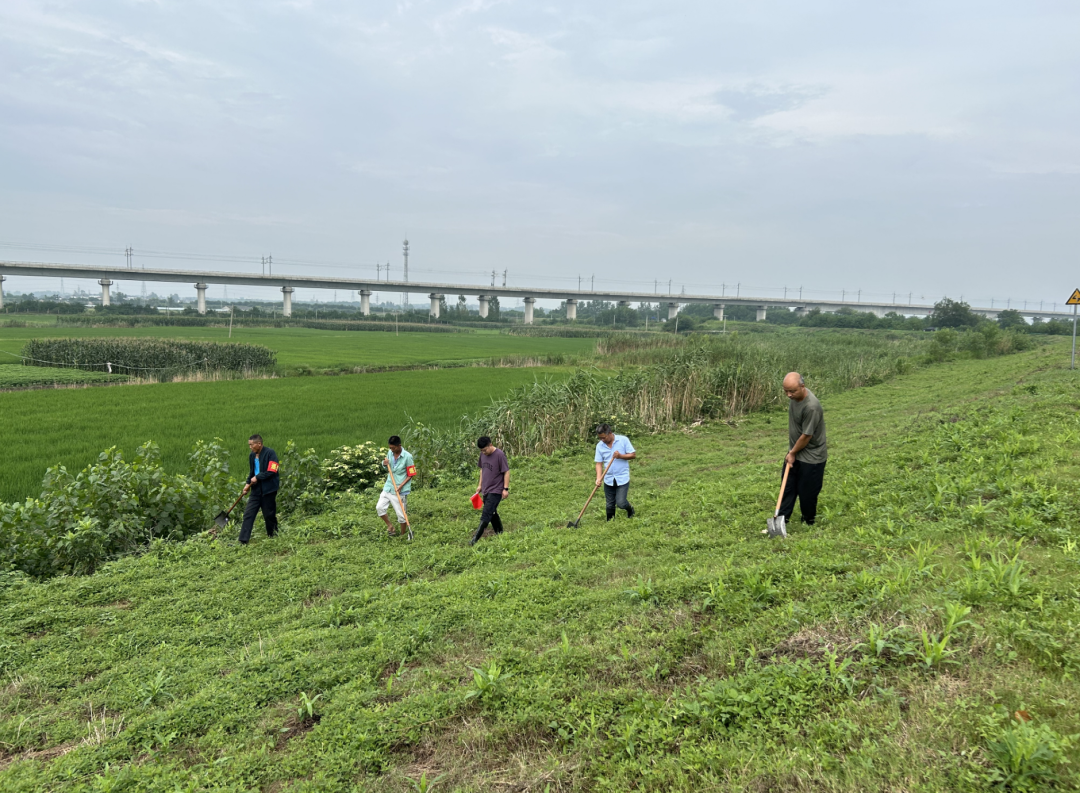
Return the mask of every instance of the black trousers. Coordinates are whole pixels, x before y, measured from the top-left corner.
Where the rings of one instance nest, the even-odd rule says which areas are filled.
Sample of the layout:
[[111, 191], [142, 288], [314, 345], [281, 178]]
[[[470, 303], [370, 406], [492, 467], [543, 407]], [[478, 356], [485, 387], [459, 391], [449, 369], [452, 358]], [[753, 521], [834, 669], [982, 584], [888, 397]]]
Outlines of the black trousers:
[[607, 519], [610, 520], [615, 517], [617, 508], [626, 510], [628, 517], [633, 517], [635, 511], [627, 499], [629, 486], [629, 482], [622, 485], [608, 485], [605, 481], [604, 488], [606, 500], [606, 511]]
[[[785, 517], [785, 521], [790, 521], [794, 509], [796, 498], [799, 500], [803, 522], [809, 525], [815, 524], [818, 498], [823, 485], [823, 479], [826, 463], [807, 463], [796, 460], [792, 466], [780, 505], [779, 514]], [[783, 464], [780, 477], [783, 478]]]
[[245, 509], [241, 531], [239, 537], [240, 543], [247, 544], [250, 538], [256, 517], [261, 508], [264, 519], [268, 537], [273, 537], [277, 530], [278, 524], [276, 514], [276, 501], [277, 491], [267, 494], [258, 494], [254, 492], [250, 493]]
[[483, 535], [487, 527], [491, 525], [496, 534], [503, 532], [503, 526], [497, 510], [502, 498], [500, 493], [487, 493], [483, 495], [483, 507], [479, 527], [473, 537], [474, 542], [478, 541]]

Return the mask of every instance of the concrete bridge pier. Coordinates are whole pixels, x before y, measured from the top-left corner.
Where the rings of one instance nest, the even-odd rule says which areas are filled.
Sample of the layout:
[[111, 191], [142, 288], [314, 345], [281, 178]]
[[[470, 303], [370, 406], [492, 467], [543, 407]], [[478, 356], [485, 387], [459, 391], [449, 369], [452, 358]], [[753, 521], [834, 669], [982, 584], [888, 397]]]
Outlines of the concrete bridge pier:
[[804, 317], [808, 315], [809, 311], [805, 306], [799, 306], [794, 309], [795, 315], [800, 318]]
[[294, 287], [286, 286], [281, 288], [281, 291], [283, 295], [283, 317], [291, 317], [292, 313], [292, 295], [294, 291]]
[[577, 307], [578, 301], [575, 299], [568, 299], [566, 302], [566, 317], [568, 321], [574, 321], [577, 317]]
[[626, 300], [621, 300], [617, 302], [617, 307], [622, 308], [628, 308], [630, 305], [630, 301]]
[[204, 315], [206, 314], [206, 296], [207, 284], [203, 283], [196, 283], [195, 286], [197, 293], [197, 310], [199, 314]]
[[529, 297], [525, 297], [524, 300], [524, 324], [529, 325], [533, 324], [534, 318], [534, 305], [537, 299]]
[[676, 302], [668, 302], [668, 320], [675, 319], [678, 313], [679, 309], [679, 304]]
[[370, 316], [371, 311], [370, 304], [370, 298], [373, 293], [369, 290], [364, 289], [360, 290], [361, 304], [361, 312], [363, 316]]
[[719, 303], [714, 305], [714, 316], [717, 320], [724, 321], [724, 316], [725, 304]]
[[3, 307], [3, 283], [7, 277], [0, 275], [0, 309], [4, 308]]
[[757, 307], [756, 314], [756, 321], [761, 322], [766, 320], [767, 310], [766, 306], [762, 305]]
[[440, 316], [440, 302], [444, 296], [436, 293], [429, 293], [430, 304], [429, 315], [434, 318], [438, 319]]
[[109, 279], [105, 278], [98, 281], [102, 288], [101, 306], [108, 306], [111, 304], [110, 295], [110, 287], [113, 282]]
[[482, 318], [487, 318], [489, 314], [489, 297], [485, 295], [479, 295], [479, 316]]

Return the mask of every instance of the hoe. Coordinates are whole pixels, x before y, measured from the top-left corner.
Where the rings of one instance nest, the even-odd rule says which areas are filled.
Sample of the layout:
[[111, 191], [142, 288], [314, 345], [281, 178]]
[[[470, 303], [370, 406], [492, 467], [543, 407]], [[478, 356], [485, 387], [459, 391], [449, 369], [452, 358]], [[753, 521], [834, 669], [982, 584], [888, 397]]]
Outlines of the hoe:
[[592, 499], [595, 495], [607, 473], [616, 458], [613, 455], [600, 479], [600, 482], [597, 483], [581, 511], [579, 514], [577, 519], [568, 523], [566, 528], [578, 528], [581, 519], [584, 513], [587, 509]]

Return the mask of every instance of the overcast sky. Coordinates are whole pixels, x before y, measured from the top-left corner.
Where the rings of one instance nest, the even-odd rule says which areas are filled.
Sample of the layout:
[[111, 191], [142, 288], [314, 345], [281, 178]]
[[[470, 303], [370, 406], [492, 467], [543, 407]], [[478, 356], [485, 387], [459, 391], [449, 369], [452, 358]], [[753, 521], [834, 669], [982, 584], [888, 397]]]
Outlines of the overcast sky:
[[[1080, 3], [1070, 2], [682, 2], [250, 2], [2, 1], [0, 24], [0, 258], [124, 264], [122, 256], [44, 249], [51, 246], [188, 252], [252, 257], [254, 263], [145, 260], [148, 265], [259, 271], [259, 256], [327, 264], [279, 266], [281, 272], [374, 273], [376, 262], [392, 262], [391, 276], [400, 278], [402, 238], [410, 238], [412, 279], [487, 282], [482, 273], [508, 268], [510, 284], [569, 285], [595, 274], [597, 287], [651, 288], [655, 278], [694, 293], [736, 283], [757, 295], [801, 286], [810, 294], [962, 296], [967, 300], [1063, 300], [1080, 282]], [[41, 288], [46, 282], [9, 276], [7, 290]]]

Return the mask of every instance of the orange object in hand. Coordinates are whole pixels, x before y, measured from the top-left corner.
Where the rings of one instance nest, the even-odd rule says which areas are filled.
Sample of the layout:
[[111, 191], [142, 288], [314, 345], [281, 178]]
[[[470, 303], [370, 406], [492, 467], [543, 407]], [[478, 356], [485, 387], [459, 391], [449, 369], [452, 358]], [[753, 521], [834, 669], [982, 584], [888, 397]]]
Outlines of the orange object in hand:
[[470, 500], [473, 508], [478, 510], [483, 508], [483, 498], [480, 493], [474, 493]]

